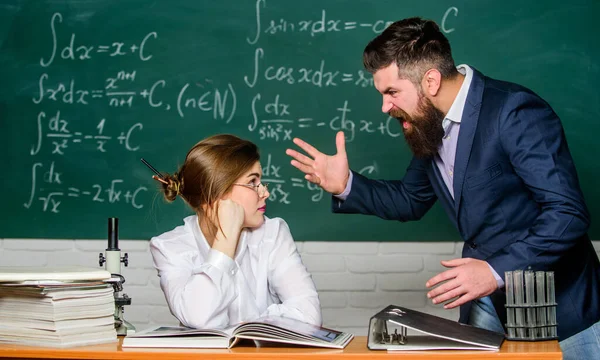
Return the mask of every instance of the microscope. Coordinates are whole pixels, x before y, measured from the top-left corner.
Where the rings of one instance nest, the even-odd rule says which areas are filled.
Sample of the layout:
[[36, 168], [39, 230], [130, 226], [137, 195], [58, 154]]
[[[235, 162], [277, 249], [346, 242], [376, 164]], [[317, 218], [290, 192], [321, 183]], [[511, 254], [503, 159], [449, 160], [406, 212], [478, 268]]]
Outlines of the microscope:
[[120, 293], [123, 289], [123, 284], [126, 280], [121, 274], [121, 263], [128, 267], [128, 255], [126, 252], [122, 258], [121, 253], [118, 247], [118, 218], [108, 218], [108, 246], [104, 256], [102, 252], [99, 255], [99, 265], [102, 266], [105, 264], [105, 269], [111, 273], [111, 278], [105, 281], [112, 284], [114, 290], [115, 306], [114, 318], [117, 335], [126, 335], [135, 332], [135, 326], [123, 319], [124, 305], [131, 305], [131, 299], [124, 292], [121, 297]]

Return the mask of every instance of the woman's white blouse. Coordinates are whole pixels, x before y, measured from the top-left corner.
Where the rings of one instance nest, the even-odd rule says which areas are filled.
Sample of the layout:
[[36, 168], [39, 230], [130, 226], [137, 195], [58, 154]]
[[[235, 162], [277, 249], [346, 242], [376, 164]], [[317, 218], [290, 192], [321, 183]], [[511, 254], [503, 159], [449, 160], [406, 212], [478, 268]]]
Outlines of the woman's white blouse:
[[150, 240], [150, 248], [155, 267], [158, 271], [161, 286], [172, 314], [184, 325], [195, 328], [223, 328], [245, 321], [253, 320], [264, 315], [281, 315], [317, 325], [321, 325], [322, 320], [319, 299], [313, 280], [302, 262], [286, 222], [279, 218], [266, 218], [263, 226], [252, 230], [244, 229], [241, 234], [234, 259], [209, 246], [198, 225], [198, 218], [195, 214], [184, 219], [185, 224]]

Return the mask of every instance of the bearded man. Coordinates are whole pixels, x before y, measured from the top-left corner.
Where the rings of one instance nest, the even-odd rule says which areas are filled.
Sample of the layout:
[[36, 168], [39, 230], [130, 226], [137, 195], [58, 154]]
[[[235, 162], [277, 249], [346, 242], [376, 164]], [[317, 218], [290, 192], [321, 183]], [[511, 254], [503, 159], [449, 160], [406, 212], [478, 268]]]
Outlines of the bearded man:
[[524, 269], [555, 272], [558, 336], [565, 359], [600, 359], [600, 263], [587, 233], [590, 219], [560, 119], [546, 102], [530, 90], [516, 84], [490, 79], [468, 65], [455, 65], [448, 40], [435, 22], [418, 18], [409, 18], [394, 23], [367, 45], [363, 54], [364, 67], [372, 73], [375, 87], [383, 96], [382, 110], [400, 121], [407, 142], [414, 155], [403, 179], [390, 181], [372, 180], [349, 170], [343, 132], [336, 135], [337, 155], [327, 156], [299, 138], [293, 141], [309, 155], [287, 148], [292, 164], [306, 174], [305, 178], [333, 194], [332, 211], [339, 213], [362, 213], [400, 221], [419, 220], [438, 199], [464, 241], [462, 258], [441, 262], [448, 269], [432, 278], [424, 285], [431, 290], [426, 294], [434, 304], [444, 304], [445, 309], [460, 306], [460, 322], [505, 333], [506, 316], [504, 286], [504, 271]]

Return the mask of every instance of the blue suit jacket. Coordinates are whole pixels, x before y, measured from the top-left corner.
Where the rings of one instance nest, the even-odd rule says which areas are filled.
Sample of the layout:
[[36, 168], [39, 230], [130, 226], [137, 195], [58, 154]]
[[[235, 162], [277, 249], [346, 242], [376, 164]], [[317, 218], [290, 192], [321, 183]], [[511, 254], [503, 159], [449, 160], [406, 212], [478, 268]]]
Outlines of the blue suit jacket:
[[[438, 199], [464, 240], [463, 256], [487, 261], [501, 277], [505, 271], [528, 268], [555, 272], [558, 332], [559, 338], [564, 339], [592, 325], [600, 319], [600, 265], [592, 244], [587, 235], [590, 220], [560, 120], [548, 104], [529, 90], [518, 85], [491, 79], [474, 70], [473, 78], [462, 117], [454, 167], [454, 199], [450, 195], [435, 163], [431, 160], [413, 158], [402, 181], [383, 181], [371, 180], [355, 173], [350, 194], [345, 201], [333, 200], [332, 208], [334, 212], [371, 214], [386, 219], [405, 221], [420, 219]], [[501, 321], [506, 324], [505, 294], [499, 289], [491, 297]], [[467, 323], [471, 304], [461, 306], [460, 322]]]

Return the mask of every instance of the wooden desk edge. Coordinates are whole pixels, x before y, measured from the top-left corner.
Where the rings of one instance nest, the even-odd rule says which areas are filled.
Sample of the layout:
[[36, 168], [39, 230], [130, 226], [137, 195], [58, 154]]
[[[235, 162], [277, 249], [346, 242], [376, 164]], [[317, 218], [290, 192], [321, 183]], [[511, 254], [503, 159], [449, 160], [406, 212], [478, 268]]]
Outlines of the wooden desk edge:
[[527, 342], [505, 341], [499, 351], [460, 351], [456, 350], [440, 351], [412, 351], [400, 352], [372, 351], [367, 348], [367, 337], [358, 335], [344, 350], [296, 347], [237, 347], [230, 349], [185, 349], [163, 348], [121, 348], [122, 337], [117, 342], [105, 344], [61, 349], [0, 344], [0, 358], [43, 359], [90, 359], [143, 360], [156, 356], [160, 356], [162, 360], [170, 359], [179, 360], [195, 359], [203, 355], [210, 355], [210, 359], [229, 359], [233, 358], [252, 359], [301, 359], [322, 360], [335, 358], [368, 359], [385, 356], [386, 359], [417, 359], [421, 360], [432, 359], [509, 359], [532, 360], [538, 359], [561, 360], [562, 356], [559, 345], [557, 341]]

